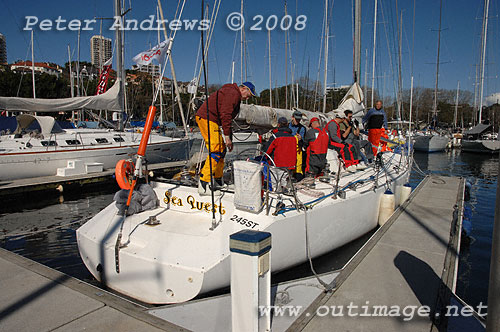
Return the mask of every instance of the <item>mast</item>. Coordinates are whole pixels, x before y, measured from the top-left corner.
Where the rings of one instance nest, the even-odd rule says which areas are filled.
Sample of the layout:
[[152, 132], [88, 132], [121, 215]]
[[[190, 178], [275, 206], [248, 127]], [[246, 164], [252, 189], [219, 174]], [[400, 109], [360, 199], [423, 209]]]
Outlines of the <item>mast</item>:
[[[71, 96], [73, 99], [74, 95], [74, 86], [72, 68], [71, 59], [70, 48], [69, 43], [67, 48], [68, 50], [69, 69], [70, 86], [71, 90]], [[74, 123], [75, 119], [75, 113], [76, 112], [72, 111], [72, 123]]]
[[327, 80], [328, 58], [328, 36], [329, 32], [328, 15], [328, 0], [325, 0], [325, 28], [324, 33], [325, 37], [325, 46], [324, 55], [325, 59], [324, 64], [324, 85], [323, 104], [323, 108], [322, 112], [325, 113], [326, 111], [327, 86]]
[[270, 29], [268, 29], [268, 56], [269, 74], [269, 85], [270, 101], [270, 105], [271, 109], [273, 107], [272, 98], [272, 89], [271, 70], [271, 44], [270, 33]]
[[353, 81], [359, 83], [360, 81], [360, 73], [361, 59], [360, 61], [361, 53], [361, 0], [355, 0], [355, 11], [354, 34], [354, 42], [353, 73]]
[[374, 94], [375, 74], [375, 69], [376, 49], [376, 38], [377, 18], [377, 0], [375, 0], [374, 17], [373, 38], [373, 45], [372, 66], [372, 78], [371, 87], [372, 91], [371, 92], [371, 106], [373, 109], [374, 105]]
[[34, 47], [33, 28], [31, 31], [31, 55], [32, 61], [31, 59], [32, 65], [32, 78], [33, 94], [33, 98], [36, 99], [35, 80], [35, 73], [34, 66], [35, 68], [34, 61]]
[[[285, 33], [285, 79], [286, 83], [285, 88], [285, 109], [288, 109], [288, 52], [288, 35], [286, 30]], [[285, 17], [287, 14], [287, 4], [286, 0], [285, 1], [284, 5], [285, 7]]]
[[[117, 45], [116, 60], [117, 58], [117, 79], [119, 82], [120, 86], [118, 98], [120, 107], [120, 109], [124, 110], [124, 97], [123, 62], [123, 53], [122, 32], [120, 28], [115, 28], [115, 37]], [[115, 0], [114, 13], [115, 19], [119, 17], [121, 23], [122, 21], [121, 0]], [[123, 118], [121, 114], [119, 117], [119, 125], [118, 130], [121, 131], [123, 130]]]
[[234, 83], [234, 69], [235, 61], [232, 61], [231, 77], [231, 83]]
[[[240, 31], [240, 38], [241, 42], [240, 53], [240, 85], [243, 81], [243, 57], [244, 59], [243, 54], [244, 43], [243, 36], [243, 28], [241, 28]], [[241, 0], [241, 10], [240, 12], [242, 18], [243, 16], [243, 0]], [[208, 96], [207, 97], [208, 99]]]
[[459, 88], [460, 90], [460, 82], [459, 80], [457, 86], [456, 101], [455, 105], [454, 120], [454, 128], [458, 127], [457, 126], [457, 122], [458, 108]]
[[367, 84], [368, 77], [367, 79], [368, 71], [368, 49], [365, 49], [365, 62], [364, 79], [364, 98], [366, 98], [367, 94]]
[[[398, 37], [399, 37], [398, 64], [398, 106], [397, 104], [398, 110], [397, 114], [398, 120], [402, 120], [402, 115], [401, 117], [402, 111], [402, 12], [401, 12]], [[398, 126], [399, 128], [399, 123]]]
[[[161, 78], [163, 71], [162, 73], [162, 68], [160, 63], [159, 65], [159, 70], [160, 78], [158, 82], [159, 82], [160, 86], [159, 96], [160, 102], [160, 115], [159, 119], [161, 125], [162, 124], [164, 120], [163, 119], [163, 79]], [[157, 34], [158, 44], [159, 46], [161, 42], [160, 33], [160, 29], [157, 29]], [[159, 10], [157, 5], [157, 20], [159, 20], [160, 19], [159, 14]]]
[[480, 95], [479, 106], [480, 104], [479, 111], [479, 120], [478, 124], [482, 122], [482, 115], [484, 84], [484, 77], [486, 58], [486, 50], [487, 32], [488, 20], [489, 4], [489, 0], [485, 0], [484, 19], [483, 17], [484, 23], [484, 27], [482, 41], [482, 59], [481, 78]]
[[440, 52], [440, 43], [441, 29], [442, 7], [442, 0], [440, 0], [439, 22], [438, 37], [437, 53], [436, 74], [436, 78], [434, 94], [433, 112], [433, 116], [434, 128], [436, 124], [437, 108], [437, 102], [438, 84], [439, 74]]
[[[77, 96], [80, 96], [80, 65], [79, 67], [80, 61], [80, 29], [78, 30], [77, 47], [77, 62], [76, 66], [77, 84]], [[80, 111], [79, 114], [81, 113]]]

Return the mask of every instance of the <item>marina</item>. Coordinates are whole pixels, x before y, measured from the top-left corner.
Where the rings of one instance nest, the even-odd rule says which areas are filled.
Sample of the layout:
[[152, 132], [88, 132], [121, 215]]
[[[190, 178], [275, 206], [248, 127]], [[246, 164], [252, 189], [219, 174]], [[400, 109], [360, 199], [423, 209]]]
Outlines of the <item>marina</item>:
[[55, 0], [50, 9], [16, 4], [5, 0], [0, 18], [0, 94], [0, 331], [232, 331], [236, 332], [361, 331], [500, 332], [500, 115], [496, 80], [498, 49], [498, 0], [454, 3], [382, 0], [325, 1], [265, 1], [179, 0], [66, 2]]
[[[349, 330], [366, 329], [358, 321], [348, 317], [341, 318], [324, 317], [324, 307], [349, 305], [348, 301], [355, 301], [360, 308], [363, 304], [429, 306], [433, 314], [440, 311], [435, 306], [446, 306], [449, 302], [441, 303], [436, 299], [446, 293], [442, 300], [447, 302], [456, 288], [457, 261], [460, 248], [462, 215], [458, 213], [464, 206], [465, 179], [437, 176], [427, 176], [415, 190], [408, 201], [398, 209], [387, 223], [373, 234], [370, 238], [339, 272], [323, 274], [319, 277], [335, 285], [334, 291], [326, 293], [314, 286], [314, 278], [300, 280], [282, 283], [273, 294], [289, 288], [287, 297], [293, 300], [286, 305], [304, 308], [301, 315], [278, 317], [273, 320], [273, 331], [328, 330], [333, 329]], [[211, 297], [185, 304], [154, 308], [141, 306], [42, 265], [2, 250], [1, 255], [3, 280], [9, 283], [10, 294], [4, 294], [6, 301], [0, 311], [3, 326], [30, 326], [38, 326], [43, 330], [92, 328], [97, 330], [116, 329], [131, 330], [138, 329], [174, 331], [178, 330], [207, 331], [230, 330], [231, 316], [230, 295]], [[375, 324], [387, 330], [406, 330], [419, 331], [428, 330], [432, 323], [430, 319], [418, 320], [403, 324], [400, 317], [370, 318], [362, 321], [372, 328]], [[43, 314], [34, 316], [28, 313], [36, 307], [45, 308], [44, 301], [52, 302], [53, 295], [57, 298], [56, 304], [52, 303], [49, 309], [59, 312], [59, 320], [46, 321]], [[40, 289], [23, 287], [19, 280], [8, 276], [24, 274], [39, 281], [30, 284], [40, 285]], [[73, 306], [64, 305], [66, 297], [73, 299]], [[271, 302], [276, 304], [279, 300], [275, 299]], [[430, 202], [438, 206], [429, 206]], [[370, 288], [364, 290], [361, 285]], [[317, 310], [321, 306], [323, 313]], [[221, 312], [228, 313], [220, 317]], [[201, 318], [199, 312], [205, 313]]]

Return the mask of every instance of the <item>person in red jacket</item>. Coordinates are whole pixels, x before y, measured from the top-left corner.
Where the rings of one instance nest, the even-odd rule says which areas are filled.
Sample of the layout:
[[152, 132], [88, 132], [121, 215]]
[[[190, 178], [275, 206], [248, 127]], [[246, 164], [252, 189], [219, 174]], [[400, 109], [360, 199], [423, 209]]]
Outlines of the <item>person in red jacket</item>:
[[273, 131], [273, 133], [267, 144], [266, 153], [272, 157], [276, 166], [287, 168], [292, 171], [295, 171], [297, 160], [297, 138], [292, 134], [292, 130], [288, 126], [288, 120], [284, 117], [280, 117], [278, 120], [278, 129]]
[[305, 170], [307, 175], [316, 177], [322, 173], [326, 165], [327, 160], [326, 156], [328, 148], [329, 139], [328, 135], [320, 126], [320, 122], [317, 117], [313, 117], [310, 121], [310, 129], [306, 133], [304, 139], [304, 145], [307, 149], [306, 150], [307, 155], [306, 162], [306, 166]]
[[326, 125], [325, 130], [328, 133], [330, 146], [338, 152], [343, 161], [347, 171], [352, 173], [356, 171], [356, 165], [359, 164], [359, 160], [355, 159], [353, 152], [353, 147], [351, 144], [345, 143], [342, 140], [340, 128], [340, 123], [344, 121], [338, 114], [335, 119], [333, 119]]
[[[233, 150], [232, 135], [232, 121], [239, 113], [241, 100], [246, 100], [252, 96], [256, 96], [255, 87], [251, 82], [244, 82], [239, 86], [236, 84], [226, 84], [214, 93], [213, 92], [198, 110], [195, 117], [198, 126], [206, 144], [209, 154], [201, 171], [200, 179], [198, 187], [198, 191], [200, 195], [210, 195], [210, 189], [208, 186], [213, 176], [216, 186], [214, 186], [215, 194], [221, 194], [218, 190], [222, 185], [222, 180], [224, 164], [224, 159], [226, 152], [226, 146], [229, 151]], [[210, 157], [212, 160], [212, 172], [210, 172]], [[224, 138], [222, 136], [220, 126], [222, 127]], [[208, 137], [210, 131], [210, 148]], [[208, 119], [207, 116], [207, 103], [208, 105]]]

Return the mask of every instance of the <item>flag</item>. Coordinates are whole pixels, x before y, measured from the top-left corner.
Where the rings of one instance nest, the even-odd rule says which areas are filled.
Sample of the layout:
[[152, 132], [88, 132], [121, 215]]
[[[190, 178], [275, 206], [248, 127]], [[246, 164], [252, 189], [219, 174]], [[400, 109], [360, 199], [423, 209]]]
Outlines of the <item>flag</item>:
[[112, 63], [112, 58], [111, 58], [103, 64], [103, 69], [100, 75], [99, 84], [98, 82], [96, 94], [97, 95], [103, 94], [106, 91], [109, 75], [111, 69]]
[[143, 65], [147, 65], [151, 63], [153, 59], [156, 59], [159, 63], [163, 65], [165, 61], [166, 55], [170, 41], [171, 40], [167, 39], [149, 50], [142, 52], [138, 54], [132, 59], [138, 66]]
[[190, 82], [187, 87], [187, 90], [189, 94], [193, 94], [196, 93], [197, 78], [193, 78]]

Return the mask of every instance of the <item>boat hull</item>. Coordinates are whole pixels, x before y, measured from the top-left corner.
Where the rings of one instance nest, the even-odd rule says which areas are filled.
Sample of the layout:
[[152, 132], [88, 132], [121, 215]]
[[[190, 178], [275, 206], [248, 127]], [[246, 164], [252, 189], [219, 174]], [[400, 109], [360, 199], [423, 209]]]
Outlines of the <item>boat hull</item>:
[[498, 153], [500, 150], [500, 141], [496, 140], [467, 140], [463, 139], [461, 147], [462, 151], [474, 153]]
[[[136, 153], [138, 148], [138, 144], [124, 146], [75, 148], [64, 150], [10, 153], [0, 154], [0, 180], [8, 180], [56, 175], [58, 168], [67, 167], [67, 160], [81, 160], [85, 163], [102, 163], [104, 169], [113, 169], [118, 161], [122, 159], [127, 159]], [[181, 139], [169, 139], [162, 142], [153, 143], [147, 146], [146, 158], [150, 164], [172, 161], [185, 160], [189, 160], [189, 150], [193, 140]]]
[[422, 152], [440, 152], [445, 150], [449, 141], [447, 137], [435, 135], [430, 136], [414, 136], [414, 144], [413, 146], [414, 150]]
[[[119, 253], [120, 273], [115, 270], [115, 244], [122, 217], [117, 215], [117, 209], [113, 203], [77, 230], [77, 240], [81, 257], [91, 273], [109, 287], [119, 292], [144, 302], [156, 304], [185, 302], [200, 294], [229, 286], [230, 280], [230, 263], [229, 236], [241, 230], [248, 229], [271, 232], [272, 236], [272, 271], [277, 272], [307, 261], [306, 249], [307, 243], [313, 258], [331, 251], [365, 234], [377, 226], [379, 201], [386, 188], [382, 185], [373, 191], [373, 182], [367, 182], [355, 191], [347, 190], [345, 199], [327, 197], [324, 201], [305, 212], [290, 211], [276, 216], [263, 213], [255, 214], [235, 209], [233, 205], [233, 194], [227, 193], [216, 201], [218, 218], [222, 221], [213, 231], [209, 230], [211, 224], [210, 197], [199, 197], [195, 188], [162, 183], [152, 183], [161, 203], [159, 208], [127, 217], [124, 222], [124, 236], [121, 242], [127, 244]], [[392, 189], [406, 182], [408, 174], [404, 171], [390, 176]], [[155, 216], [162, 224], [155, 226], [143, 225], [150, 216]], [[306, 226], [310, 238], [305, 238]]]

